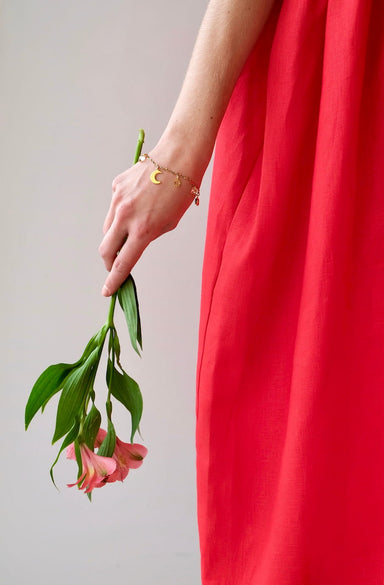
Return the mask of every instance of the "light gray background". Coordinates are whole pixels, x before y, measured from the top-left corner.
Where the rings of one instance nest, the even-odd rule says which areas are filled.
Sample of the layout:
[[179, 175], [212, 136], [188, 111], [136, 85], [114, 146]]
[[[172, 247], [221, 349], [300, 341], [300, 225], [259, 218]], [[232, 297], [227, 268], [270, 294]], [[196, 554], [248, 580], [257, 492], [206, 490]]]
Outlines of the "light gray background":
[[[109, 204], [112, 178], [131, 164], [139, 127], [146, 129], [145, 151], [154, 146], [166, 123], [177, 96], [206, 4], [206, 0], [135, 1], [129, 0], [8, 0], [0, 2], [0, 134], [2, 282], [1, 291], [1, 392], [0, 585], [103, 585], [107, 583], [131, 585], [194, 585], [200, 583], [195, 484], [195, 374], [201, 270], [209, 186], [209, 172], [204, 180], [200, 207], [191, 206], [176, 230], [151, 244], [134, 271], [142, 312], [144, 352], [141, 362], [130, 348], [124, 320], [118, 319], [125, 368], [141, 385], [145, 403], [141, 429], [149, 454], [141, 469], [131, 472], [126, 481], [96, 490], [91, 505], [83, 493], [65, 486], [76, 478], [75, 464], [62, 457], [56, 472], [60, 493], [51, 484], [48, 471], [58, 449], [50, 445], [57, 402], [50, 404], [43, 416], [38, 415], [26, 434], [23, 428], [24, 405], [36, 377], [51, 363], [76, 361], [88, 339], [105, 321], [109, 303], [100, 294], [105, 272], [97, 251], [101, 236], [101, 226]], [[122, 439], [129, 440], [129, 419], [126, 413], [115, 408], [117, 429]], [[104, 403], [103, 373], [98, 379], [97, 389]]]

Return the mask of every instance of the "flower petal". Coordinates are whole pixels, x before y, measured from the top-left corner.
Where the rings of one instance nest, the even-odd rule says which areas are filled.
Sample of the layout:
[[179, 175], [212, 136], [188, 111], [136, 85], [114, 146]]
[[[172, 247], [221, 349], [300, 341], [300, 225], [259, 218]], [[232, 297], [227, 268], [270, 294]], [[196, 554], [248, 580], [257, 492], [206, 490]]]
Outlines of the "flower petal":
[[84, 480], [86, 473], [85, 471], [76, 482], [71, 484], [67, 484], [67, 487], [73, 487], [77, 485], [79, 485], [79, 489], [83, 489], [80, 487], [80, 483]]
[[69, 459], [74, 459], [75, 461], [76, 457], [75, 452], [74, 443], [71, 443], [66, 449], [66, 457]]
[[120, 481], [122, 482], [127, 476], [129, 471], [129, 467], [122, 465], [118, 463], [117, 466], [116, 471], [108, 477], [107, 481], [108, 483], [112, 483], [116, 481]]
[[100, 428], [97, 434], [95, 442], [95, 447], [99, 448], [102, 443], [107, 434], [107, 433], [104, 429]]
[[[83, 468], [83, 474], [75, 484], [68, 484], [70, 488], [77, 484], [80, 489], [84, 489], [85, 493], [89, 493], [96, 487], [102, 487], [108, 481], [108, 477], [115, 472], [117, 465], [116, 461], [113, 458], [100, 456], [96, 454], [83, 442], [80, 446], [80, 451]], [[71, 449], [69, 453], [71, 456]]]
[[127, 466], [132, 469], [139, 468], [142, 464], [144, 459], [148, 452], [147, 448], [143, 445], [134, 443], [134, 444], [122, 442], [118, 437], [116, 440], [116, 446], [114, 456], [120, 462], [124, 461]]

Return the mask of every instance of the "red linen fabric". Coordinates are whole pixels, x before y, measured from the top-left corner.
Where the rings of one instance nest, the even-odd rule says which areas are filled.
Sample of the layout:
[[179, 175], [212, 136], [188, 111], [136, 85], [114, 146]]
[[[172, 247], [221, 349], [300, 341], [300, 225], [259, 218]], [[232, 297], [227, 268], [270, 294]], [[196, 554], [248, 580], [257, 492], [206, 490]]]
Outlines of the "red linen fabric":
[[217, 139], [204, 262], [197, 386], [197, 459], [198, 509], [203, 585], [384, 585], [384, 31], [384, 2], [378, 0], [286, 0], [277, 3], [237, 82]]

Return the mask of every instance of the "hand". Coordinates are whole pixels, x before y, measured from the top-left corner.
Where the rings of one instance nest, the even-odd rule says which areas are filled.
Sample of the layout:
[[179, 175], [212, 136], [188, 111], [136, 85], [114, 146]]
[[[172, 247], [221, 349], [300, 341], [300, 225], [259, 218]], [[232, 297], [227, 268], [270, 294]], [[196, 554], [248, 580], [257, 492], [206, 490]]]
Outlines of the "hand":
[[[125, 280], [149, 243], [161, 235], [175, 228], [183, 215], [194, 199], [190, 183], [184, 180], [178, 188], [173, 185], [174, 178], [171, 173], [165, 172], [158, 176], [161, 184], [153, 184], [150, 180], [150, 175], [154, 168], [152, 163], [147, 160], [135, 165], [116, 177], [112, 184], [113, 193], [111, 203], [103, 227], [104, 237], [100, 245], [99, 250], [109, 274], [102, 290], [102, 294], [107, 297], [113, 294]], [[172, 161], [168, 162], [165, 158], [165, 163], [171, 168]], [[156, 158], [154, 153], [153, 158], [162, 162], [164, 158]], [[178, 171], [178, 161], [175, 162]]]

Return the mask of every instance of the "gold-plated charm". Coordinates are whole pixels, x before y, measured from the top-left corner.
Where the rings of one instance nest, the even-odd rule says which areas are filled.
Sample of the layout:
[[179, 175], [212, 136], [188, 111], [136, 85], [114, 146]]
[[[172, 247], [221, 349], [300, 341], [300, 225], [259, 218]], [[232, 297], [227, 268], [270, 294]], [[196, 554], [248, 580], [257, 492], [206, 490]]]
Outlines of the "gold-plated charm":
[[196, 206], [198, 206], [200, 202], [199, 200], [200, 192], [197, 186], [193, 186], [191, 190], [191, 195], [192, 193], [195, 197], [194, 201]]
[[176, 187], [180, 187], [181, 185], [181, 181], [178, 174], [177, 176], [176, 174], [176, 177], [174, 181], [175, 188]]
[[150, 178], [151, 182], [154, 184], [159, 184], [162, 182], [158, 180], [157, 181], [156, 177], [158, 174], [162, 174], [162, 172], [161, 170], [157, 168], [151, 173]]

